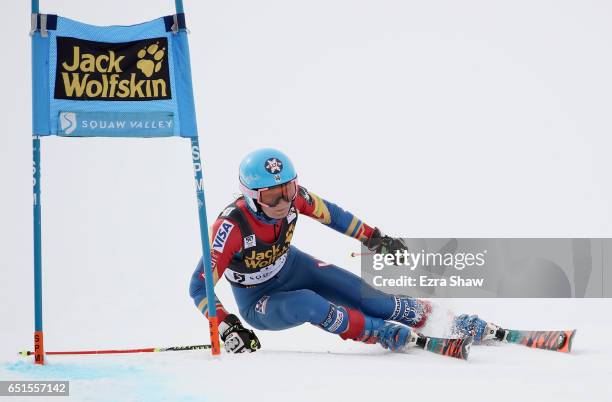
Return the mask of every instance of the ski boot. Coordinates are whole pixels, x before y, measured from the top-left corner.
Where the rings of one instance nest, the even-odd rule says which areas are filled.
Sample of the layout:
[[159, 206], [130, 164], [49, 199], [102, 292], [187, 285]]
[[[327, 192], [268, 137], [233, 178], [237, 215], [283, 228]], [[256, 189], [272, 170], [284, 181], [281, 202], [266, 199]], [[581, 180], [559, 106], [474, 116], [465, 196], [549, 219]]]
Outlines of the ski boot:
[[371, 344], [378, 343], [385, 348], [395, 352], [404, 352], [412, 348], [418, 348], [438, 354], [467, 360], [470, 348], [473, 341], [471, 336], [459, 338], [460, 339], [427, 337], [406, 326], [361, 314], [356, 322], [360, 322], [355, 328], [359, 328], [359, 336], [354, 332], [348, 331], [339, 335], [344, 340], [350, 339]]
[[385, 348], [395, 352], [406, 352], [408, 349], [417, 348], [438, 354], [467, 360], [471, 345], [474, 340], [470, 336], [458, 339], [446, 338], [437, 338], [425, 336], [406, 326], [374, 318], [366, 317], [365, 322], [365, 329], [360, 340], [367, 343], [378, 343]]
[[503, 340], [505, 332], [502, 328], [492, 323], [488, 323], [475, 315], [462, 314], [454, 318], [452, 333], [462, 336], [472, 336], [475, 344], [482, 343], [483, 341], [494, 340]]
[[416, 342], [419, 336], [416, 331], [412, 331], [409, 327], [380, 319], [365, 316], [364, 329], [362, 335], [355, 340], [367, 343], [379, 343], [383, 348], [388, 349], [394, 352], [402, 352], [404, 349], [417, 346]]

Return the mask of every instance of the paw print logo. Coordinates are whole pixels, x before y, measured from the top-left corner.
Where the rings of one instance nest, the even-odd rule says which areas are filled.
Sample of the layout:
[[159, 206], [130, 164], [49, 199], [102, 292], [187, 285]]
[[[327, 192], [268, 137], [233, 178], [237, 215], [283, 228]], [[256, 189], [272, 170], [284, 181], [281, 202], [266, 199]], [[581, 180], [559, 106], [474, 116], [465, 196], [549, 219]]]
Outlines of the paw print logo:
[[139, 59], [136, 65], [139, 70], [147, 77], [151, 77], [155, 73], [160, 71], [165, 53], [166, 48], [159, 48], [159, 43], [155, 43], [148, 46], [140, 50], [137, 54]]

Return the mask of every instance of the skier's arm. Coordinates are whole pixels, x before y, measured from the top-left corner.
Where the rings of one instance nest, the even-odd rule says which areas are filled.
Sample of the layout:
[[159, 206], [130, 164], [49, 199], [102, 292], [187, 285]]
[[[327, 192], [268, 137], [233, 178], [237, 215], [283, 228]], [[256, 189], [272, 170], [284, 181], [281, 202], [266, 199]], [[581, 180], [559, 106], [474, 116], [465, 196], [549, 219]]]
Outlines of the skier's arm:
[[322, 198], [300, 186], [294, 204], [300, 213], [304, 214], [341, 233], [359, 240], [363, 242], [369, 240], [375, 230], [351, 213], [328, 201]]
[[[228, 266], [231, 259], [234, 254], [240, 251], [241, 247], [241, 234], [239, 228], [234, 224], [226, 225], [229, 221], [225, 219], [217, 219], [213, 225], [212, 231], [213, 235], [211, 239], [211, 259], [214, 287], [223, 273]], [[202, 259], [201, 259], [192, 275], [189, 288], [189, 292], [197, 308], [208, 318], [208, 305], [209, 301], [206, 294], [206, 284]], [[228, 314], [219, 299], [215, 297], [215, 305], [217, 316], [219, 321], [223, 321]]]

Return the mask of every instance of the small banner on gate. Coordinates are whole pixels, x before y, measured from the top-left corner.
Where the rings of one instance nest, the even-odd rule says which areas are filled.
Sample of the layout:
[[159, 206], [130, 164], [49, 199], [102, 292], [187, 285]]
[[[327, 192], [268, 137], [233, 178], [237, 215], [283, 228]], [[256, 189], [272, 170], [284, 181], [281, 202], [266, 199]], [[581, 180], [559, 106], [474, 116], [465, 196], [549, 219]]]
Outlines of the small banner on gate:
[[[197, 133], [188, 46], [183, 15], [164, 17], [138, 25], [99, 27], [82, 23], [62, 17], [51, 15], [36, 19], [37, 25], [33, 30], [33, 134], [38, 136], [55, 135], [70, 137], [163, 137], [171, 136], [196, 137]], [[40, 21], [46, 21], [46, 25], [39, 27]]]
[[173, 113], [161, 112], [138, 113], [108, 112], [60, 112], [58, 123], [58, 135], [68, 137], [72, 136], [85, 137], [124, 137], [128, 136], [149, 137], [167, 137], [173, 135], [174, 125]]

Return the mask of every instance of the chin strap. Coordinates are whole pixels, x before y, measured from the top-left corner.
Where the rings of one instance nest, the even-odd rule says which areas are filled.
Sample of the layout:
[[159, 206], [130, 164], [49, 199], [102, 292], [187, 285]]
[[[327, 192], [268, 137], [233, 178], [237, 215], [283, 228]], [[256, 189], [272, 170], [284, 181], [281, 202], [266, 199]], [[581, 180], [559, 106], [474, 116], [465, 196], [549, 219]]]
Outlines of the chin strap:
[[[257, 219], [267, 224], [273, 224], [277, 223], [280, 219], [272, 218], [266, 215], [257, 201], [253, 201], [255, 204], [258, 210], [254, 212], [248, 202], [246, 203], [248, 208], [253, 214], [256, 218]], [[293, 201], [290, 206], [293, 207]]]
[[264, 222], [269, 224], [273, 224], [277, 223], [278, 219], [273, 218], [269, 217], [262, 211], [256, 214], [258, 218]]

